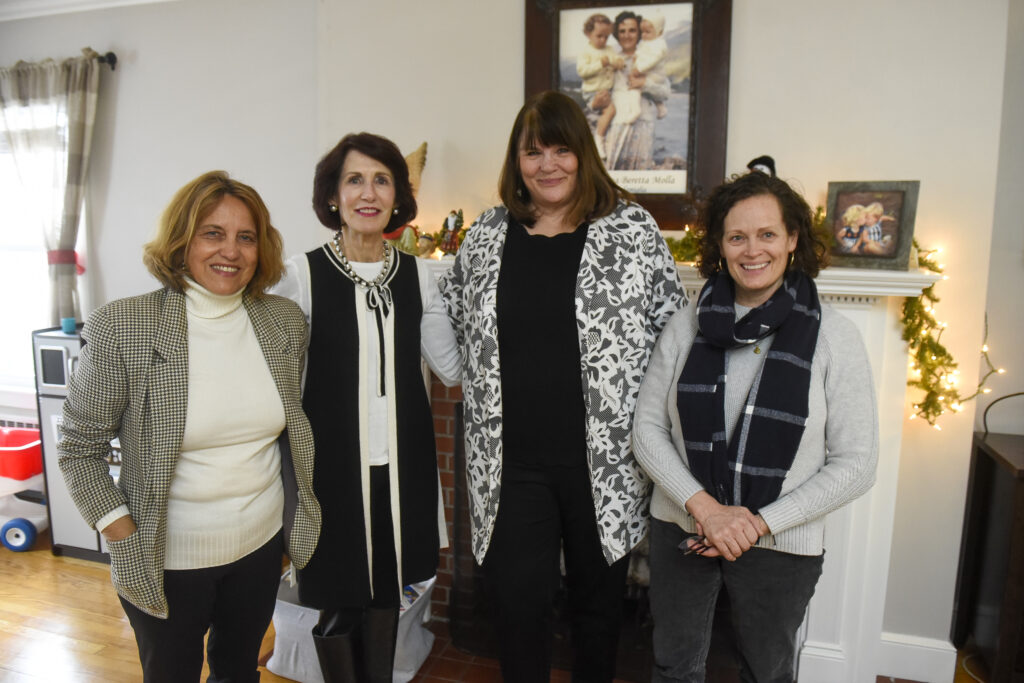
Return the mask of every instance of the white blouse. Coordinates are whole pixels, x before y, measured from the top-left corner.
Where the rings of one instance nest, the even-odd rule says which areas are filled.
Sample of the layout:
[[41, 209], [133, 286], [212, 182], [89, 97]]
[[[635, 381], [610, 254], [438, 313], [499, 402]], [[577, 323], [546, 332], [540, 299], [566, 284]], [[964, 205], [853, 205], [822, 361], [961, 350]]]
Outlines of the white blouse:
[[[416, 264], [423, 311], [421, 322], [421, 354], [426, 363], [445, 385], [454, 386], [461, 381], [461, 354], [435, 279], [426, 262], [417, 259]], [[376, 382], [368, 382], [363, 400], [369, 411], [370, 465], [388, 465], [389, 453], [388, 441], [389, 427], [388, 403], [386, 396], [380, 395]], [[299, 305], [310, 325], [313, 317], [309, 264], [305, 253], [286, 260], [286, 274], [271, 292], [291, 299]], [[360, 348], [371, 377], [379, 377], [379, 364], [382, 352], [378, 335], [369, 333], [360, 342]], [[356, 273], [366, 281], [373, 281], [381, 271], [383, 261], [371, 262], [349, 262]], [[366, 308], [364, 329], [371, 330], [376, 329], [375, 312]]]

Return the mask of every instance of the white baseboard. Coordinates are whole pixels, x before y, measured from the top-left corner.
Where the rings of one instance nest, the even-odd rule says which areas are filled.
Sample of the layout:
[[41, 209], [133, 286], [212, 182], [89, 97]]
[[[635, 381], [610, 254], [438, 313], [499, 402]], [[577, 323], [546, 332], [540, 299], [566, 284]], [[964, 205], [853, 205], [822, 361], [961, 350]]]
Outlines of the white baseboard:
[[956, 650], [949, 641], [882, 631], [876, 667], [876, 674], [925, 683], [953, 683], [956, 665]]
[[800, 650], [797, 677], [798, 683], [832, 683], [849, 680], [850, 663], [844, 650], [832, 643], [819, 643], [806, 641]]

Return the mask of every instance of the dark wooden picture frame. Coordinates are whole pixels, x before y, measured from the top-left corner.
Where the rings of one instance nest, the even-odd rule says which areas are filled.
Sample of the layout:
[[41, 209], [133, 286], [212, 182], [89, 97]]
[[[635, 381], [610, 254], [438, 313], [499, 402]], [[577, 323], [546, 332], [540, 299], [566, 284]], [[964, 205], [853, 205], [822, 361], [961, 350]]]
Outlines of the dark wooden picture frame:
[[[724, 180], [727, 125], [732, 0], [687, 0], [693, 6], [692, 63], [690, 81], [690, 95], [686, 193], [666, 194], [636, 194], [637, 201], [650, 211], [663, 229], [680, 229], [696, 220], [696, 202]], [[605, 7], [636, 7], [637, 13], [642, 14], [644, 6], [677, 4], [671, 1], [645, 0], [622, 1], [606, 0], [525, 0], [525, 34], [524, 97], [558, 87], [559, 31], [559, 14], [561, 10], [591, 8], [596, 12]]]
[[857, 181], [853, 182], [829, 182], [826, 219], [835, 240], [831, 250], [832, 265], [847, 267], [894, 270], [907, 270], [913, 241], [914, 225], [920, 181]]

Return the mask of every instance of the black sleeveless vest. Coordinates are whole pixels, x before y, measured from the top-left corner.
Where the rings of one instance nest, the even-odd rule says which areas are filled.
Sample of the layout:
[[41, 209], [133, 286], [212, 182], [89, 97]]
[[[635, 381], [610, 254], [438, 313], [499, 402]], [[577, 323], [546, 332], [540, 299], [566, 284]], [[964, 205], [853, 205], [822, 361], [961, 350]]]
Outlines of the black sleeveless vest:
[[[312, 315], [303, 405], [312, 427], [316, 450], [313, 486], [322, 510], [322, 526], [318, 546], [307, 566], [298, 572], [300, 602], [318, 608], [364, 606], [370, 602], [370, 594], [361, 484], [359, 432], [359, 344], [354, 293], [355, 284], [338, 270], [336, 256], [325, 247], [308, 253]], [[397, 431], [398, 453], [389, 453], [389, 468], [397, 467], [402, 551], [402, 580], [406, 584], [424, 580], [435, 574], [438, 560], [438, 476], [432, 417], [420, 363], [420, 328], [422, 305], [415, 257], [397, 251], [388, 283], [393, 298], [394, 334], [394, 358], [385, 358], [383, 363], [394, 364], [397, 415], [389, 416], [389, 428]], [[388, 440], [389, 434], [372, 434], [372, 438]], [[363, 380], [375, 387], [378, 378], [369, 377]], [[398, 588], [375, 586], [375, 591]]]

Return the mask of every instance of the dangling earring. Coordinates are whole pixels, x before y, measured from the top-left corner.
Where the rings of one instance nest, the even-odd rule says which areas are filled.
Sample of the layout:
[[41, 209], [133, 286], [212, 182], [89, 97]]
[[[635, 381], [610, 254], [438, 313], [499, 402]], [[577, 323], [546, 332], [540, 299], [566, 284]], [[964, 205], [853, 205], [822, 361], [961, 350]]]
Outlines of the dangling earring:
[[328, 207], [330, 212], [333, 213], [337, 213], [338, 209], [337, 205], [332, 202], [333, 203], [329, 203]]
[[792, 266], [794, 262], [795, 258], [795, 252], [790, 252], [789, 255], [789, 259], [787, 267], [788, 268]]
[[720, 257], [720, 271], [727, 272], [728, 268], [727, 266], [727, 262], [724, 257]]

